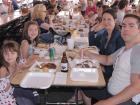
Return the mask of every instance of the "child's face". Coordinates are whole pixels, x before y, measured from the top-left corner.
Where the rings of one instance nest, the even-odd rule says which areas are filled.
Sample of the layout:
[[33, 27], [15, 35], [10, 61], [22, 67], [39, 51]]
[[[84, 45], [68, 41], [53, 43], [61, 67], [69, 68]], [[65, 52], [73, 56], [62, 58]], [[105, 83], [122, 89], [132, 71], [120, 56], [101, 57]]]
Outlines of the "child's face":
[[30, 25], [28, 29], [28, 34], [31, 40], [34, 40], [38, 35], [38, 27], [35, 25]]
[[14, 51], [7, 49], [4, 53], [3, 55], [6, 62], [8, 62], [10, 64], [16, 63], [16, 62], [18, 55], [16, 51]]

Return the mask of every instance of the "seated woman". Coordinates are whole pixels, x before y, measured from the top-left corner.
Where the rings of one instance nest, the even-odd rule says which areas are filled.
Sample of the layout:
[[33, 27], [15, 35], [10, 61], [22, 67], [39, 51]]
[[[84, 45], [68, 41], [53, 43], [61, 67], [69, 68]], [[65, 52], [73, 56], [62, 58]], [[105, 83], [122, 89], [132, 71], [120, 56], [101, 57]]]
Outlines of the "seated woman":
[[[105, 28], [104, 32], [101, 34], [97, 36], [93, 39], [93, 44], [91, 45], [94, 45], [98, 47], [100, 51], [99, 53], [101, 54], [108, 55], [112, 54], [114, 52], [118, 49], [122, 47], [123, 45], [124, 47], [124, 42], [122, 38], [121, 39], [121, 34], [119, 30], [115, 25], [116, 23], [115, 24], [116, 15], [113, 9], [109, 9], [105, 11], [104, 10], [102, 18], [102, 22]], [[87, 96], [86, 96], [83, 94], [84, 97], [83, 98], [86, 104], [90, 105], [91, 103], [91, 98], [88, 98], [96, 95], [91, 94], [95, 94], [91, 91], [95, 89], [84, 89], [84, 94], [85, 92]], [[105, 69], [104, 74], [105, 79], [107, 82], [110, 77], [111, 77], [113, 69], [113, 66], [104, 66], [104, 71]], [[102, 95], [107, 93], [102, 93], [95, 96], [102, 100], [105, 96], [106, 95]], [[101, 90], [102, 92], [102, 89]]]
[[[115, 21], [116, 17], [116, 15], [113, 9], [109, 9], [105, 11], [104, 10], [102, 20], [102, 24], [104, 27], [105, 28], [101, 30], [95, 34], [95, 33], [91, 36], [95, 36], [94, 37], [92, 40], [89, 41], [93, 43], [91, 44], [90, 42], [90, 46], [93, 45], [98, 47], [100, 51], [99, 53], [102, 54], [107, 55], [111, 54], [123, 46], [124, 46], [124, 42], [122, 38], [121, 39], [121, 34], [119, 29], [116, 25]], [[109, 66], [105, 66], [105, 75], [107, 78], [111, 78], [110, 77], [112, 73], [113, 67], [111, 66], [107, 67]]]
[[45, 5], [43, 4], [37, 4], [36, 6], [35, 4], [32, 14], [32, 20], [37, 22], [40, 28], [41, 33], [40, 38], [41, 40], [47, 43], [52, 43], [54, 40], [54, 35], [52, 34], [56, 34], [52, 32], [55, 32], [51, 30], [51, 33], [49, 30], [51, 26], [51, 21], [49, 21], [49, 18], [47, 16], [47, 12], [48, 12]]

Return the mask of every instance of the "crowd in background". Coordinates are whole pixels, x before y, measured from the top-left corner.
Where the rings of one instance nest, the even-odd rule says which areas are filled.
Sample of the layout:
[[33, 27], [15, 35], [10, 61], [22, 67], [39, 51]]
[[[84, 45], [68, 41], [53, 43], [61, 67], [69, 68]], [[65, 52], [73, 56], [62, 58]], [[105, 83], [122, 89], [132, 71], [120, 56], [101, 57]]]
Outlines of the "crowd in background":
[[[80, 1], [72, 5], [77, 6], [77, 11], [79, 11], [85, 20], [89, 25], [89, 31], [88, 35], [89, 42], [89, 46], [95, 46], [99, 49], [99, 53], [102, 56], [96, 55], [91, 55], [87, 52], [85, 56], [90, 55], [91, 58], [94, 57], [100, 61], [104, 68], [104, 76], [109, 88], [109, 94], [107, 94], [107, 85], [105, 88], [96, 90], [92, 89], [84, 89], [86, 88], [80, 90], [78, 96], [84, 101], [86, 105], [91, 105], [92, 101], [91, 98], [96, 98], [99, 102], [95, 103], [95, 105], [137, 105], [134, 103], [138, 103], [140, 99], [140, 88], [137, 83], [140, 83], [139, 74], [140, 74], [139, 67], [140, 62], [138, 58], [139, 56], [140, 49], [139, 45], [140, 41], [140, 0], [136, 6], [135, 2], [132, 0], [116, 0], [110, 1], [84, 0], [78, 0]], [[1, 51], [1, 59], [2, 57], [0, 72], [0, 105], [34, 105], [39, 103], [39, 93], [35, 90], [30, 89], [16, 88], [10, 85], [10, 79], [19, 68], [23, 68], [31, 66], [36, 60], [33, 56], [33, 49], [39, 42], [48, 43], [54, 43], [54, 36], [58, 34], [52, 29], [52, 20], [50, 20], [49, 15], [57, 15], [60, 11], [65, 10], [68, 5], [67, 4], [73, 3], [72, 1], [62, 0], [44, 0], [42, 1], [34, 1], [33, 6], [31, 13], [31, 20], [25, 23], [23, 31], [23, 37], [21, 43], [18, 43], [14, 41], [4, 41]], [[16, 10], [20, 8], [15, 0], [8, 2], [5, 0], [2, 1], [4, 2], [0, 4], [0, 16], [7, 14]], [[114, 61], [117, 57], [117, 62], [119, 62], [118, 57], [123, 61], [128, 64], [123, 66], [129, 66], [124, 68], [120, 63], [118, 68], [114, 68], [118, 64]], [[117, 83], [123, 86], [115, 86], [114, 80]], [[119, 77], [123, 79], [129, 79], [127, 80], [120, 80]], [[134, 93], [128, 92], [134, 90]], [[115, 70], [119, 68], [119, 72]], [[120, 74], [124, 74], [125, 78]], [[137, 95], [137, 99], [133, 96]], [[117, 80], [122, 81], [124, 82], [118, 82]], [[130, 35], [127, 39], [127, 37], [130, 33]], [[122, 53], [123, 57], [120, 57]], [[127, 91], [129, 95], [126, 95]], [[93, 94], [97, 92], [99, 94]], [[132, 96], [134, 100], [132, 102]], [[21, 94], [24, 92], [26, 94]], [[115, 75], [119, 75], [118, 77]], [[118, 87], [114, 88], [114, 86]], [[124, 94], [127, 96], [122, 95]], [[106, 100], [104, 99], [109, 98]]]

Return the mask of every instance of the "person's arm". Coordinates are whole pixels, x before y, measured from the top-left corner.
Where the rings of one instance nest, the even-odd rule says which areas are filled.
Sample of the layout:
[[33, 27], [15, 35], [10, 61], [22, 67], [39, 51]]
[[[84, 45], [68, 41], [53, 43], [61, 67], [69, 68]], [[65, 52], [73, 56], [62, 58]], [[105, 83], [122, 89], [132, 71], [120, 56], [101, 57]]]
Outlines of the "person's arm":
[[7, 92], [11, 86], [10, 83], [6, 84], [5, 81], [6, 76], [7, 78], [7, 69], [5, 67], [1, 67], [0, 70], [0, 84], [1, 88], [0, 86], [0, 91], [6, 91]]
[[90, 57], [88, 58], [93, 59], [94, 59], [98, 60], [101, 64], [106, 65], [112, 65], [113, 64], [113, 60], [111, 55], [107, 56], [105, 55], [101, 55], [93, 53], [88, 52], [90, 51], [85, 51], [83, 52], [84, 56]]
[[21, 44], [20, 49], [21, 57], [25, 59], [27, 59], [29, 56], [28, 50], [29, 48], [29, 42], [28, 44], [27, 40], [23, 40]]
[[50, 26], [48, 23], [43, 23], [39, 26], [42, 28], [46, 30], [49, 30]]
[[139, 60], [140, 56], [139, 54], [140, 52], [140, 46], [135, 46], [132, 51], [131, 53], [131, 57], [130, 61], [131, 67], [130, 82], [131, 82], [130, 85], [129, 85], [123, 89], [120, 93], [108, 99], [101, 101], [100, 101], [94, 105], [117, 105], [130, 99], [134, 96], [140, 93], [140, 72], [139, 68], [140, 62], [140, 58]]
[[140, 93], [140, 84], [139, 86], [140, 82], [140, 75], [135, 73], [136, 74], [132, 73], [134, 74], [131, 74], [131, 84], [118, 94], [112, 97], [105, 100], [102, 100], [98, 102], [95, 104], [93, 105], [117, 105], [130, 99], [134, 96]]

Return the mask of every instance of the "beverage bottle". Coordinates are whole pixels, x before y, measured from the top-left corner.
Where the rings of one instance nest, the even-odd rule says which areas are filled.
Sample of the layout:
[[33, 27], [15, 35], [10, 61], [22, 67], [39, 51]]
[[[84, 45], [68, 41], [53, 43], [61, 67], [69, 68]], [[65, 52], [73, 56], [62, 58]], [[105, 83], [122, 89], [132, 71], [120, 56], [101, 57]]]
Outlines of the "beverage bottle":
[[72, 19], [72, 15], [69, 11], [69, 19]]
[[66, 54], [66, 52], [63, 52], [63, 55], [61, 61], [61, 72], [68, 72], [68, 62]]
[[55, 56], [55, 48], [49, 48], [49, 53], [50, 61], [53, 61]]

